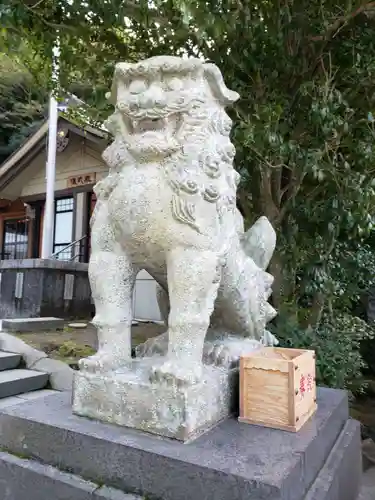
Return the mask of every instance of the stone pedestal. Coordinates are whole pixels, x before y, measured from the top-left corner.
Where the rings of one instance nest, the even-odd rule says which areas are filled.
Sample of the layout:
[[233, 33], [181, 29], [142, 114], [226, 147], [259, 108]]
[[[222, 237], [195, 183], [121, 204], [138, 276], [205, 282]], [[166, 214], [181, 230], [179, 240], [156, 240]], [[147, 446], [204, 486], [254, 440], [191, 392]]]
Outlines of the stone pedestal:
[[[53, 395], [40, 400], [6, 408], [0, 411], [0, 447], [9, 454], [0, 454], [0, 486], [10, 500], [48, 500], [52, 498], [63, 500], [87, 500], [78, 487], [83, 480], [149, 498], [164, 500], [318, 500], [357, 500], [361, 470], [361, 457], [359, 423], [348, 418], [348, 402], [346, 392], [321, 388], [318, 392], [318, 411], [297, 434], [240, 423], [234, 418], [227, 419], [208, 432], [189, 443], [185, 443], [72, 415], [70, 394]], [[67, 480], [71, 486], [68, 495], [59, 494], [61, 488], [66, 487]], [[24, 487], [20, 493], [20, 477]]]
[[204, 376], [200, 383], [184, 387], [167, 384], [149, 382], [150, 366], [155, 366], [158, 358], [148, 359], [134, 360], [130, 368], [102, 374], [93, 374], [82, 371], [75, 373], [73, 391], [73, 412], [79, 415], [168, 437], [186, 441], [202, 433], [233, 413], [238, 405], [238, 369], [227, 370], [204, 365]]

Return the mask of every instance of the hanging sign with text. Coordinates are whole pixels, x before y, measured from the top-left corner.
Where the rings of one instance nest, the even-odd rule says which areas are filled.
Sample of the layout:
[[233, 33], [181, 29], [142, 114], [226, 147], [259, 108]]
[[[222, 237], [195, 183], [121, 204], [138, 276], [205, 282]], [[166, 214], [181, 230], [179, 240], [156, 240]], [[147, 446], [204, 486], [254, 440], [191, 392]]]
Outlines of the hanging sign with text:
[[84, 174], [73, 176], [68, 178], [68, 188], [74, 188], [87, 185], [94, 184], [95, 184], [96, 180], [96, 173], [87, 173], [89, 174]]

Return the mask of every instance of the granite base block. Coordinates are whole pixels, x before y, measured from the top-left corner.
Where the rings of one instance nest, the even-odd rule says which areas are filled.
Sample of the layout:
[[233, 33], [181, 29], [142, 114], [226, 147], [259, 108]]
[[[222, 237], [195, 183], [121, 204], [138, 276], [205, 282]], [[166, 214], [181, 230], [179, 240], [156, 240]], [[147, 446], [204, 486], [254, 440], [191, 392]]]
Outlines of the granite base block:
[[2, 500], [143, 500], [138, 496], [125, 494], [121, 491], [106, 487], [100, 486], [69, 473], [62, 472], [55, 468], [50, 466], [41, 464], [35, 461], [21, 458], [4, 452], [0, 452], [0, 488]]
[[204, 376], [201, 383], [190, 386], [178, 386], [166, 384], [156, 384], [149, 381], [150, 363], [146, 360], [135, 360], [131, 370], [116, 371], [105, 374], [94, 374], [83, 371], [75, 371], [73, 387], [73, 412], [78, 415], [106, 422], [140, 430], [183, 441], [187, 441], [206, 431], [233, 413], [238, 395], [237, 381], [238, 377], [238, 370], [228, 371], [212, 367], [204, 367]]
[[[82, 477], [86, 480], [101, 483], [120, 490], [160, 500], [250, 500], [304, 500], [322, 472], [333, 483], [331, 496], [313, 496], [307, 500], [355, 500], [354, 491], [346, 487], [349, 476], [354, 485], [358, 480], [358, 468], [354, 467], [349, 475], [348, 470], [360, 456], [360, 443], [358, 431], [352, 433], [347, 447], [343, 440], [348, 430], [348, 402], [346, 392], [327, 389], [318, 389], [318, 410], [312, 419], [297, 434], [239, 423], [235, 418], [228, 418], [208, 432], [187, 444], [135, 430], [79, 417], [72, 413], [70, 397], [63, 393], [42, 400], [0, 410], [0, 447], [12, 453], [23, 455]], [[337, 449], [338, 470], [329, 465], [332, 452]], [[336, 497], [334, 491], [346, 491], [346, 496]], [[349, 451], [354, 458], [348, 458]]]
[[360, 433], [360, 423], [351, 419], [348, 420], [334, 446], [325, 463], [308, 492], [304, 500], [350, 500], [357, 499], [359, 493], [362, 474], [362, 456], [359, 444], [361, 440]]

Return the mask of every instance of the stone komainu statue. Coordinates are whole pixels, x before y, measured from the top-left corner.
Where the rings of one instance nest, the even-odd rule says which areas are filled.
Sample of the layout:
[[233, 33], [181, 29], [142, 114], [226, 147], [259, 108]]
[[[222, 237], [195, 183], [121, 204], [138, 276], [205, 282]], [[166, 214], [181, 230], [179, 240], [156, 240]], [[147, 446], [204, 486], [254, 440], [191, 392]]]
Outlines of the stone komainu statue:
[[[230, 140], [231, 121], [224, 108], [238, 99], [238, 94], [227, 88], [217, 67], [199, 60], [164, 56], [149, 59], [135, 64], [121, 63], [117, 65], [110, 99], [115, 106], [115, 112], [106, 123], [115, 140], [102, 155], [110, 168], [109, 176], [96, 185], [97, 203], [92, 220], [92, 253], [89, 266], [89, 273], [96, 310], [94, 321], [98, 329], [99, 349], [97, 354], [81, 362], [81, 367], [88, 371], [105, 371], [125, 366], [131, 359], [132, 294], [138, 270], [145, 269], [155, 278], [162, 290], [161, 305], [168, 318], [168, 331], [161, 339], [148, 342], [137, 351], [140, 357], [159, 350], [165, 355], [165, 361], [151, 369], [149, 378], [186, 384], [194, 383], [200, 379], [203, 358], [206, 363], [224, 364], [238, 356], [246, 342], [267, 343], [275, 340], [265, 329], [266, 323], [274, 317], [276, 311], [268, 304], [273, 278], [265, 272], [275, 247], [275, 234], [266, 217], [260, 220], [245, 234], [242, 217], [236, 207], [236, 192], [239, 176], [232, 166], [235, 150]], [[204, 341], [209, 328], [209, 338]]]

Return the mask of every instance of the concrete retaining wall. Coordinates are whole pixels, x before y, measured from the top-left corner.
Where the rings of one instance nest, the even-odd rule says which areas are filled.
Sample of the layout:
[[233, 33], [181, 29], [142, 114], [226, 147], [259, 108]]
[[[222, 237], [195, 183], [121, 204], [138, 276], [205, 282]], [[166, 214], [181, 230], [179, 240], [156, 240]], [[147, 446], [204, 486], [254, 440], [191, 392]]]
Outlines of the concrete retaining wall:
[[88, 265], [81, 263], [40, 259], [25, 259], [21, 260], [6, 260], [0, 261], [0, 318], [22, 318], [45, 317], [57, 317], [67, 319], [86, 319], [91, 317], [94, 311], [94, 307], [91, 301], [91, 294], [88, 276]]

